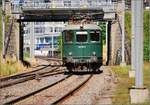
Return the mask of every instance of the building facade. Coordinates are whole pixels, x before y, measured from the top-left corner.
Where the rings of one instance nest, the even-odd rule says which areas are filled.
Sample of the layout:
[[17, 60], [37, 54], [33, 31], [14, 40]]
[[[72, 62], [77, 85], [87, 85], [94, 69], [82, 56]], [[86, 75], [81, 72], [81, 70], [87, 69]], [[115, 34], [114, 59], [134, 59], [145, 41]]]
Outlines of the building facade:
[[58, 38], [61, 34], [62, 31], [64, 27], [64, 23], [62, 22], [25, 22], [24, 25], [25, 26], [24, 29], [24, 51], [29, 52], [30, 52], [32, 44], [34, 44], [34, 55], [41, 56], [55, 56], [57, 52], [58, 46]]

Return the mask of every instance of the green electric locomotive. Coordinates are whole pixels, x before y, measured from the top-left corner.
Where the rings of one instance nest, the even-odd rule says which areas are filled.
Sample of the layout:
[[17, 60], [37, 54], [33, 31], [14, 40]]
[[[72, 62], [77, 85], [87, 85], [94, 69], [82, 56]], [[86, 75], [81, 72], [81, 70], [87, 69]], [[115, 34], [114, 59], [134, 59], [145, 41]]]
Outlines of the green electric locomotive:
[[69, 71], [80, 70], [96, 71], [102, 64], [102, 37], [100, 28], [97, 25], [93, 24], [86, 24], [82, 25], [78, 24], [74, 24], [72, 25], [67, 25], [63, 31], [62, 34], [63, 38], [62, 36], [63, 44], [62, 42], [63, 52], [62, 50], [63, 63], [67, 68]]

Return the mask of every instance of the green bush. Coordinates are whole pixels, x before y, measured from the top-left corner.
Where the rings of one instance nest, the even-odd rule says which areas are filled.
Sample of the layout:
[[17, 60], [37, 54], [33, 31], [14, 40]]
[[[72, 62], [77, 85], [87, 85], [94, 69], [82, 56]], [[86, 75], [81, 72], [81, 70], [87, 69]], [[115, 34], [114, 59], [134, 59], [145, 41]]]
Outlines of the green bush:
[[[2, 10], [0, 6], [0, 51], [2, 51]], [[5, 22], [6, 28], [6, 32], [7, 32], [9, 25], [9, 20], [10, 16], [8, 15], [6, 15]]]
[[[149, 45], [149, 41], [150, 43], [149, 39], [150, 35], [149, 37], [150, 30], [149, 29], [150, 24], [148, 23], [150, 23], [149, 20], [150, 18], [149, 13], [150, 11], [144, 11], [144, 24], [143, 22], [144, 26], [144, 60], [147, 61], [148, 61], [149, 57], [149, 51], [150, 53]], [[125, 30], [127, 39], [130, 41], [130, 45], [131, 43], [131, 12], [129, 11], [128, 10], [125, 14]]]
[[24, 60], [28, 59], [30, 56], [29, 52], [23, 52], [23, 56]]
[[2, 23], [1, 25], [2, 21], [1, 23], [2, 19], [2, 15], [1, 6], [0, 8], [0, 52], [2, 49]]
[[103, 40], [104, 45], [106, 42], [106, 22], [99, 21], [101, 22], [98, 23], [99, 28], [100, 27]]
[[131, 45], [131, 14], [128, 10], [125, 14], [125, 31], [127, 40], [129, 40], [129, 45]]

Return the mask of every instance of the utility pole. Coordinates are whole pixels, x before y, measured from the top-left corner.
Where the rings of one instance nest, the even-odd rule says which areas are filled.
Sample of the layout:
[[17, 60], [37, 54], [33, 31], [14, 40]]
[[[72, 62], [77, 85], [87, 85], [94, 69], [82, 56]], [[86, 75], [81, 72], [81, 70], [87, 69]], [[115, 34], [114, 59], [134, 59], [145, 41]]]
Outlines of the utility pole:
[[133, 17], [135, 17], [134, 20], [135, 18], [134, 22], [136, 23], [135, 26], [135, 33], [136, 31], [135, 38], [135, 65], [136, 73], [135, 77], [136, 76], [135, 80], [135, 84], [136, 88], [143, 88], [143, 0], [136, 0], [134, 1], [136, 6], [135, 9], [135, 14], [137, 14]]
[[122, 0], [122, 9], [123, 7], [122, 14], [122, 58], [121, 65], [124, 66], [126, 65], [125, 60], [125, 0]]
[[[149, 101], [149, 90], [143, 86], [143, 0], [132, 0], [135, 2], [132, 2], [132, 6], [134, 6], [131, 8], [135, 8], [134, 11], [133, 18], [132, 18], [133, 20], [132, 25], [135, 26], [131, 29], [134, 31], [136, 32], [133, 32], [135, 37], [134, 42], [134, 49], [132, 49], [134, 52], [134, 56], [133, 60], [135, 60], [135, 61], [132, 65], [134, 66], [133, 64], [135, 63], [135, 85], [134, 87], [130, 89], [130, 97], [131, 103], [137, 103], [135, 104], [142, 103], [143, 103], [147, 101], [148, 99]], [[134, 30], [133, 29], [134, 27]]]
[[2, 0], [2, 44], [3, 42], [2, 51], [2, 62], [4, 63], [6, 58], [5, 53], [5, 0]]
[[131, 7], [132, 21], [132, 30], [131, 43], [131, 70], [129, 72], [129, 77], [135, 77], [135, 36], [136, 32], [135, 29], [136, 21], [135, 23], [136, 16], [135, 11], [136, 7], [135, 0], [132, 0], [131, 3], [132, 4]]

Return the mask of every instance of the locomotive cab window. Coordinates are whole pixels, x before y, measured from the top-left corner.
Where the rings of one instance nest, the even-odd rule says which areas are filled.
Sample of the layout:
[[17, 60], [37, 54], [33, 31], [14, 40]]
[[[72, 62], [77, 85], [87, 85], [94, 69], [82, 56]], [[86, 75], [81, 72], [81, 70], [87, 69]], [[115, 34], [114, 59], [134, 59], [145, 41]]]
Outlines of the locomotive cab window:
[[73, 38], [74, 34], [73, 31], [66, 31], [65, 30], [64, 35], [65, 42], [73, 42]]
[[91, 31], [90, 34], [90, 38], [91, 42], [96, 42], [100, 41], [100, 32], [98, 31]]
[[76, 41], [79, 42], [87, 42], [87, 40], [88, 36], [86, 35], [88, 35], [86, 31], [82, 32], [76, 32]]

